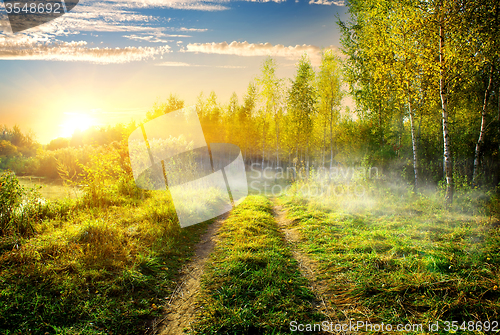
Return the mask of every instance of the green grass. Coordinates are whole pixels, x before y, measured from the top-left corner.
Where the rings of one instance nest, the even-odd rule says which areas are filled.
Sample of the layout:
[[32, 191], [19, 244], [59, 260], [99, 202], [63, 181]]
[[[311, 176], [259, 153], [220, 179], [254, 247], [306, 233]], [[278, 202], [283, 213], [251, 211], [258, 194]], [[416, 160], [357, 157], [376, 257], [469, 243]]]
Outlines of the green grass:
[[43, 198], [51, 200], [55, 200], [67, 198], [71, 198], [75, 199], [82, 196], [83, 192], [76, 187], [64, 186], [62, 181], [50, 180], [38, 177], [23, 176], [18, 177], [19, 182], [23, 187], [28, 188], [38, 188], [38, 191]]
[[290, 332], [290, 322], [294, 320], [299, 322], [306, 323], [322, 320], [322, 315], [315, 314], [312, 307], [314, 296], [308, 288], [306, 279], [300, 275], [297, 263], [283, 239], [272, 214], [272, 203], [262, 196], [248, 196], [243, 203], [236, 207], [221, 228], [218, 241], [202, 281], [201, 303], [204, 309], [193, 327], [193, 332], [199, 334], [281, 334]]
[[205, 223], [182, 229], [179, 227], [168, 192], [151, 192], [152, 196], [140, 202], [129, 201], [117, 206], [95, 208], [76, 203], [58, 203], [54, 214], [33, 225], [36, 232], [33, 237], [6, 236], [0, 237], [0, 334], [43, 334], [47, 333], [82, 334], [135, 334], [144, 333], [150, 325], [152, 320], [162, 315], [161, 307], [173, 291], [178, 270], [192, 255], [193, 246], [207, 227]]
[[361, 197], [340, 197], [306, 198], [298, 194], [281, 197], [288, 211], [288, 216], [301, 234], [300, 249], [318, 264], [319, 274], [328, 284], [332, 292], [330, 299], [338, 319], [352, 318], [356, 320], [396, 324], [405, 323], [423, 323], [451, 321], [489, 321], [500, 319], [500, 233], [489, 218], [465, 213], [456, 208], [448, 210], [439, 196], [396, 196], [385, 188], [375, 197], [373, 192]]

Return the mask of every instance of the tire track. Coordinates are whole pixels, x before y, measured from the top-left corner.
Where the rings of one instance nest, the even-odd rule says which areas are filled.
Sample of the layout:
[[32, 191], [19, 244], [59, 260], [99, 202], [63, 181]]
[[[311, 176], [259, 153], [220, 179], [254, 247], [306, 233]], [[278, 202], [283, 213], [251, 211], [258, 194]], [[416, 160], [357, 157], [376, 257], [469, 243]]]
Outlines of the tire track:
[[[329, 288], [327, 281], [318, 277], [318, 274], [321, 273], [316, 262], [299, 250], [298, 245], [301, 241], [301, 236], [297, 228], [293, 228], [293, 221], [287, 218], [287, 210], [279, 203], [277, 199], [272, 199], [274, 205], [273, 209], [276, 222], [292, 252], [294, 258], [298, 261], [299, 269], [304, 277], [310, 282], [310, 289], [315, 295], [318, 303], [315, 306], [316, 310], [324, 315], [329, 323], [335, 325], [343, 325], [347, 328], [350, 319], [348, 315], [345, 311], [341, 310], [345, 317], [343, 320], [339, 320], [336, 312], [331, 302], [334, 294]], [[351, 331], [340, 331], [332, 332], [322, 332], [328, 334], [336, 333], [337, 334], [356, 334]]]
[[207, 230], [202, 236], [199, 243], [195, 246], [195, 254], [192, 260], [181, 269], [180, 273], [181, 275], [177, 285], [164, 307], [166, 310], [164, 318], [156, 322], [153, 326], [154, 330], [153, 334], [164, 335], [176, 335], [183, 334], [194, 320], [196, 316], [199, 306], [197, 299], [200, 287], [200, 281], [207, 261], [211, 253], [214, 248], [218, 232], [224, 221], [227, 217], [227, 213], [218, 218], [209, 226]]

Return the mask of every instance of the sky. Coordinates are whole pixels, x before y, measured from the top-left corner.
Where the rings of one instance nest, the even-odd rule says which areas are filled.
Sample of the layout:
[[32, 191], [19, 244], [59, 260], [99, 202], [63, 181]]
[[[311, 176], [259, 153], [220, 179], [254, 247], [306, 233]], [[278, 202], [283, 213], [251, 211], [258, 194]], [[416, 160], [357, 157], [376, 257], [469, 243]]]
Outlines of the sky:
[[164, 102], [170, 94], [175, 94], [189, 105], [194, 104], [202, 91], [207, 98], [211, 91], [215, 92], [220, 103], [227, 103], [233, 91], [237, 94], [241, 104], [249, 82], [259, 76], [262, 63], [267, 56], [272, 56], [278, 63], [277, 75], [282, 78], [294, 78], [295, 65], [303, 53], [307, 53], [314, 67], [319, 66], [322, 48], [340, 49], [339, 30], [336, 24], [337, 16], [344, 20], [347, 10], [344, 0], [227, 1], [179, 0], [131, 0], [109, 1], [80, 0], [73, 10], [56, 19], [36, 27], [16, 33], [12, 33], [4, 5], [0, 3], [0, 124], [19, 125], [23, 131], [32, 130], [41, 144], [65, 135], [75, 127], [100, 126], [135, 120], [140, 121], [155, 102]]

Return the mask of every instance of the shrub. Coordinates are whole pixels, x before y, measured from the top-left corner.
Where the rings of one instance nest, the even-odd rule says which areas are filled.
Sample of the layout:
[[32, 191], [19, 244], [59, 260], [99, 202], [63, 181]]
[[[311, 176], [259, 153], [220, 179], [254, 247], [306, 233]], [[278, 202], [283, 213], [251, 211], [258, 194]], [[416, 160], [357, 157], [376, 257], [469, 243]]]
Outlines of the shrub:
[[19, 205], [22, 197], [22, 188], [19, 184], [19, 182], [15, 176], [12, 172], [2, 172], [0, 175], [0, 232], [3, 236], [8, 229], [13, 217], [15, 208]]
[[33, 193], [37, 192], [33, 190], [30, 192], [25, 190], [20, 184], [14, 173], [10, 172], [2, 172], [0, 175], [0, 235], [15, 234], [28, 235], [34, 232], [32, 224], [34, 219], [37, 217], [42, 205], [41, 200]]

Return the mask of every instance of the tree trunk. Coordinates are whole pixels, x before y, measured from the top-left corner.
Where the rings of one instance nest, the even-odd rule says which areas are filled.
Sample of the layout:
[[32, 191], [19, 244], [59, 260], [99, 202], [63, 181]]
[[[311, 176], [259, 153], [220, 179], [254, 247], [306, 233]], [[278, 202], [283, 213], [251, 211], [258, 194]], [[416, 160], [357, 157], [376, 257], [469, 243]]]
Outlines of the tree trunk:
[[331, 102], [330, 111], [330, 171], [332, 170], [333, 164], [333, 102]]
[[473, 185], [477, 185], [477, 177], [478, 177], [481, 154], [482, 146], [484, 141], [486, 126], [487, 106], [490, 92], [492, 84], [493, 70], [493, 65], [491, 65], [489, 76], [488, 86], [486, 87], [483, 103], [481, 117], [481, 124], [479, 137], [477, 143], [476, 143], [474, 160], [473, 175], [472, 182], [473, 180]]
[[384, 142], [384, 140], [382, 128], [382, 117], [381, 104], [379, 104], [378, 113], [378, 123], [380, 138], [380, 144], [382, 145]]
[[498, 94], [498, 101], [497, 105], [498, 111], [497, 119], [498, 123], [498, 129], [497, 127], [499, 141], [498, 142], [498, 150], [499, 154], [497, 155], [497, 159], [496, 180], [495, 185], [498, 186], [499, 184], [500, 174], [499, 176], [500, 170], [500, 94]]
[[262, 146], [262, 155], [261, 168], [263, 171], [264, 167], [265, 151], [265, 141], [266, 131], [265, 114], [264, 116], [263, 129]]
[[442, 24], [440, 21], [439, 26], [439, 56], [440, 70], [439, 83], [442, 113], [443, 141], [444, 139], [444, 168], [447, 186], [446, 189], [446, 200], [448, 205], [451, 205], [453, 201], [453, 195], [454, 191], [453, 184], [453, 171], [451, 159], [450, 140], [448, 126], [448, 113], [447, 90], [444, 78], [444, 69], [443, 71], [444, 63], [444, 34]]
[[410, 97], [408, 103], [409, 108], [410, 120], [411, 131], [412, 143], [413, 157], [414, 179], [414, 188], [415, 192], [417, 191], [418, 187], [418, 168], [417, 149], [417, 145], [415, 129], [414, 124], [414, 117], [412, 109], [411, 101]]
[[323, 143], [321, 155], [322, 157], [322, 166], [324, 169], [325, 165], [326, 153], [327, 147], [326, 142], [327, 134], [326, 136], [327, 125], [327, 121], [325, 118], [323, 128]]
[[276, 169], [278, 168], [279, 164], [279, 123], [277, 118], [275, 119], [276, 135]]

